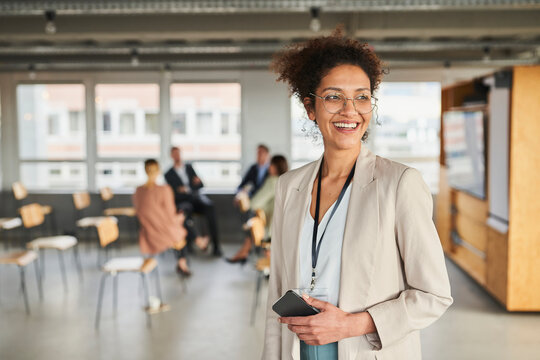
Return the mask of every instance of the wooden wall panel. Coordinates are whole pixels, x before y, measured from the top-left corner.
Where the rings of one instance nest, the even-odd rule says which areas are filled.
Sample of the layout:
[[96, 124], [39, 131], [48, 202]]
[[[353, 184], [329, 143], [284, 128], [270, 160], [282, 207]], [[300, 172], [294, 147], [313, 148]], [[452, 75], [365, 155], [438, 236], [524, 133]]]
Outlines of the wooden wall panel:
[[486, 256], [486, 286], [489, 292], [498, 300], [502, 303], [506, 305], [507, 299], [508, 257], [508, 239], [506, 234], [502, 234], [488, 226], [488, 242]]
[[488, 217], [488, 206], [487, 201], [479, 199], [473, 196], [461, 191], [456, 191], [455, 198], [455, 206], [459, 213], [461, 213], [481, 223], [485, 224]]
[[539, 189], [540, 165], [540, 66], [519, 66], [514, 68], [513, 79], [511, 120], [509, 206], [509, 235], [508, 264], [509, 268], [508, 279], [508, 309], [520, 311], [540, 311], [540, 193]]
[[465, 214], [457, 213], [455, 216], [455, 228], [462, 239], [479, 250], [485, 253], [487, 249], [487, 227], [484, 223], [480, 222]]
[[450, 189], [446, 180], [446, 169], [444, 165], [440, 165], [439, 192], [436, 198], [436, 202], [435, 206], [436, 212], [435, 211], [436, 226], [442, 246], [445, 252], [450, 252], [452, 249], [452, 243], [450, 237], [451, 226], [450, 199]]
[[454, 245], [453, 252], [449, 254], [451, 259], [454, 261], [462, 268], [481, 285], [484, 286], [486, 285], [486, 263], [484, 259], [471, 251], [465, 247], [460, 245]]

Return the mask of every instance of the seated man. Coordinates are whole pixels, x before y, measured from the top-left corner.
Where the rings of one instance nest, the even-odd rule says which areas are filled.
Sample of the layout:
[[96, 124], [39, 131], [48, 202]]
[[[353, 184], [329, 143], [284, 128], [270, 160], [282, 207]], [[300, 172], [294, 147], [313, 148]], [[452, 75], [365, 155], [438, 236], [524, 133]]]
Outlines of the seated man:
[[268, 174], [269, 162], [270, 158], [269, 153], [269, 148], [263, 144], [259, 144], [257, 148], [257, 158], [256, 163], [251, 166], [246, 173], [238, 187], [237, 191], [241, 191], [247, 187], [249, 196], [251, 198], [263, 184]]
[[207, 196], [198, 192], [204, 186], [200, 178], [199, 178], [190, 164], [184, 164], [181, 158], [181, 153], [179, 147], [171, 147], [171, 154], [174, 164], [165, 174], [165, 179], [174, 191], [176, 208], [185, 212], [186, 217], [190, 217], [193, 212], [203, 214], [209, 223], [210, 236], [213, 246], [213, 256], [221, 256], [222, 254], [219, 242], [218, 233], [217, 221], [214, 204]]

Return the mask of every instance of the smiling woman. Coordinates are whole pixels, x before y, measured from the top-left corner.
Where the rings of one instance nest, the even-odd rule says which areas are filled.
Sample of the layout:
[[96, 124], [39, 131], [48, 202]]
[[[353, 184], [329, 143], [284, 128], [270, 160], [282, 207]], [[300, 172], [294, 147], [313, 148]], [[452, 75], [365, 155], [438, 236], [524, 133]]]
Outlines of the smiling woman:
[[[381, 62], [368, 45], [344, 37], [339, 30], [330, 36], [311, 39], [305, 43], [293, 45], [275, 57], [273, 68], [279, 75], [278, 79], [287, 82], [291, 91], [303, 104], [309, 119], [317, 125], [322, 135], [324, 151], [320, 159], [279, 177], [276, 189], [272, 235], [271, 263], [265, 343], [263, 359], [420, 359], [421, 352], [419, 331], [441, 316], [452, 302], [442, 248], [432, 220], [432, 200], [430, 192], [417, 170], [375, 155], [363, 146], [376, 102], [372, 94], [377, 89], [383, 73]], [[280, 317], [272, 309], [272, 305], [291, 288], [301, 293], [308, 304], [320, 310], [317, 315]]]

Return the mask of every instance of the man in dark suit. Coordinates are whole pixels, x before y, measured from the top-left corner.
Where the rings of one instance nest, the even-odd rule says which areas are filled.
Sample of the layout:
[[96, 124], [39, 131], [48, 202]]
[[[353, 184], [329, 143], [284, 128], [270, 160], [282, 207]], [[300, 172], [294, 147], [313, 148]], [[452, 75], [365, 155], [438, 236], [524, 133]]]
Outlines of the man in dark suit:
[[269, 166], [270, 158], [269, 148], [263, 144], [259, 144], [257, 148], [257, 159], [256, 163], [251, 166], [243, 178], [242, 181], [238, 187], [237, 191], [242, 190], [245, 186], [249, 186], [249, 193], [250, 199], [262, 185], [268, 175], [268, 170]]
[[166, 181], [170, 185], [174, 192], [177, 209], [182, 210], [189, 216], [193, 212], [201, 214], [205, 216], [209, 224], [210, 235], [213, 246], [213, 256], [222, 256], [221, 248], [219, 243], [217, 221], [214, 204], [207, 196], [198, 192], [204, 185], [190, 164], [185, 164], [182, 162], [180, 149], [177, 147], [171, 147], [171, 157], [175, 164], [165, 174]]

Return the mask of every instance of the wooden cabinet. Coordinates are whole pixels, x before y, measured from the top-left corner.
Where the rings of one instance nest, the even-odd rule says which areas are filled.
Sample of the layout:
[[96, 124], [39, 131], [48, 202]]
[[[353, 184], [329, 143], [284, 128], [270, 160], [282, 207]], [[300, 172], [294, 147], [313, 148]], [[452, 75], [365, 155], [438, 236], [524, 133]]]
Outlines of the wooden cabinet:
[[[540, 311], [540, 66], [519, 66], [482, 78], [445, 87], [442, 91], [440, 191], [436, 202], [436, 225], [445, 253], [451, 259], [490, 293], [509, 311]], [[490, 87], [484, 108], [486, 112], [486, 130], [485, 199], [478, 198], [463, 190], [450, 185], [445, 153], [443, 117], [444, 113], [453, 109], [463, 109], [466, 101], [475, 95], [479, 82]]]

